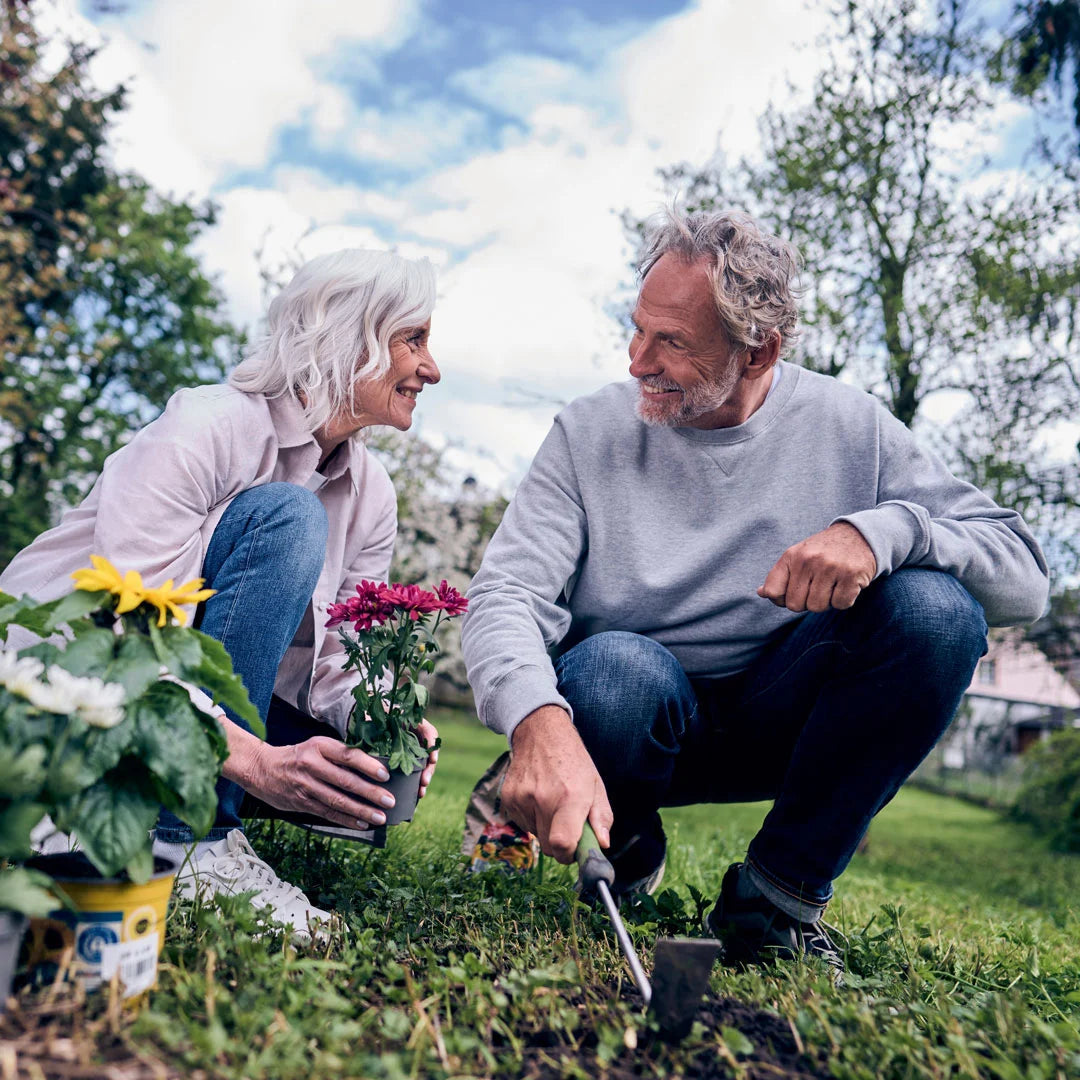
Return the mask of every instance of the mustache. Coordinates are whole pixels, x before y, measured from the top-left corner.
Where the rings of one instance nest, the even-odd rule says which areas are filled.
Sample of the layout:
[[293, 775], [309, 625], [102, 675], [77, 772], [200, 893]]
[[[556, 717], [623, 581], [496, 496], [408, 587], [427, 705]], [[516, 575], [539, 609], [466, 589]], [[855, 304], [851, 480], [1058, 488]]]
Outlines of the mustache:
[[682, 387], [677, 384], [667, 382], [658, 376], [642, 376], [639, 381], [655, 389], [668, 390], [682, 390]]

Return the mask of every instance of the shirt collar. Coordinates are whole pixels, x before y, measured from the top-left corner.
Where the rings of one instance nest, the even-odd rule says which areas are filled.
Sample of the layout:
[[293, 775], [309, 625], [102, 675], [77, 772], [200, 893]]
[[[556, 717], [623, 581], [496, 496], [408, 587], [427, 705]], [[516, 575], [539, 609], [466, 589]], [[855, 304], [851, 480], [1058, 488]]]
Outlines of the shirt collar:
[[[276, 397], [266, 398], [279, 447], [283, 449], [311, 446], [316, 450], [316, 466], [318, 462], [318, 444], [313, 434], [306, 428], [302, 406], [289, 393]], [[336, 454], [325, 474], [328, 480], [338, 479], [347, 470], [354, 493], [359, 493], [359, 478], [362, 466], [362, 459], [365, 449], [359, 438], [355, 436], [347, 440], [346, 452]]]

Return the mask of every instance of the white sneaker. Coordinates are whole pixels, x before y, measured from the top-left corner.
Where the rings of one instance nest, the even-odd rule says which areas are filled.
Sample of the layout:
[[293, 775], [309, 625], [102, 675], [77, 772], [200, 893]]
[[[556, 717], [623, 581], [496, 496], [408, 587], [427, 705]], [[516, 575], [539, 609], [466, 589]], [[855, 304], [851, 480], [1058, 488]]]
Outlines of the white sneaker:
[[79, 843], [75, 838], [58, 830], [51, 818], [46, 814], [30, 832], [30, 843], [33, 853], [37, 855], [45, 855], [62, 854], [81, 850]]
[[280, 879], [270, 866], [257, 856], [241, 830], [236, 828], [207, 849], [199, 859], [189, 858], [182, 865], [175, 880], [175, 889], [179, 895], [191, 899], [199, 896], [207, 901], [219, 894], [233, 895], [253, 891], [252, 905], [269, 907], [274, 920], [292, 926], [294, 941], [309, 944], [313, 935], [320, 940], [326, 940], [326, 929], [310, 925], [316, 920], [329, 923], [331, 913], [313, 906], [300, 889]]

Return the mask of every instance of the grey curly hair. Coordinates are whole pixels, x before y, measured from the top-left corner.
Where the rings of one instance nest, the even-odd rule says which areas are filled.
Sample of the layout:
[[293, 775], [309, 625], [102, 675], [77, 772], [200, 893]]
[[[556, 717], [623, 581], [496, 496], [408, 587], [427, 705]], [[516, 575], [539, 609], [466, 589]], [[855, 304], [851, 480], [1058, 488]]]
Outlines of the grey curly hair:
[[707, 260], [716, 307], [728, 341], [737, 352], [761, 348], [775, 330], [780, 332], [780, 357], [789, 355], [797, 339], [800, 257], [792, 244], [766, 232], [747, 214], [731, 211], [685, 211], [673, 205], [646, 221], [644, 246], [637, 267], [642, 280], [663, 254], [674, 253], [689, 261]]

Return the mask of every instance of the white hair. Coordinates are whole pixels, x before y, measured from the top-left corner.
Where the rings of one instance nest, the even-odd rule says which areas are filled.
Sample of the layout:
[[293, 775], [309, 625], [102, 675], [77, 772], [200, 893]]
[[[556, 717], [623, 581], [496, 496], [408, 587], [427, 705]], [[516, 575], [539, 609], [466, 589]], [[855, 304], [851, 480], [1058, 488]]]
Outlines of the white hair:
[[269, 305], [265, 331], [230, 375], [230, 384], [243, 391], [273, 398], [290, 395], [303, 409], [308, 430], [315, 431], [350, 408], [356, 379], [375, 379], [386, 373], [391, 363], [389, 344], [396, 332], [425, 324], [435, 306], [435, 270], [427, 259], [411, 260], [390, 252], [346, 248], [335, 253], [319, 256], [303, 265]]

